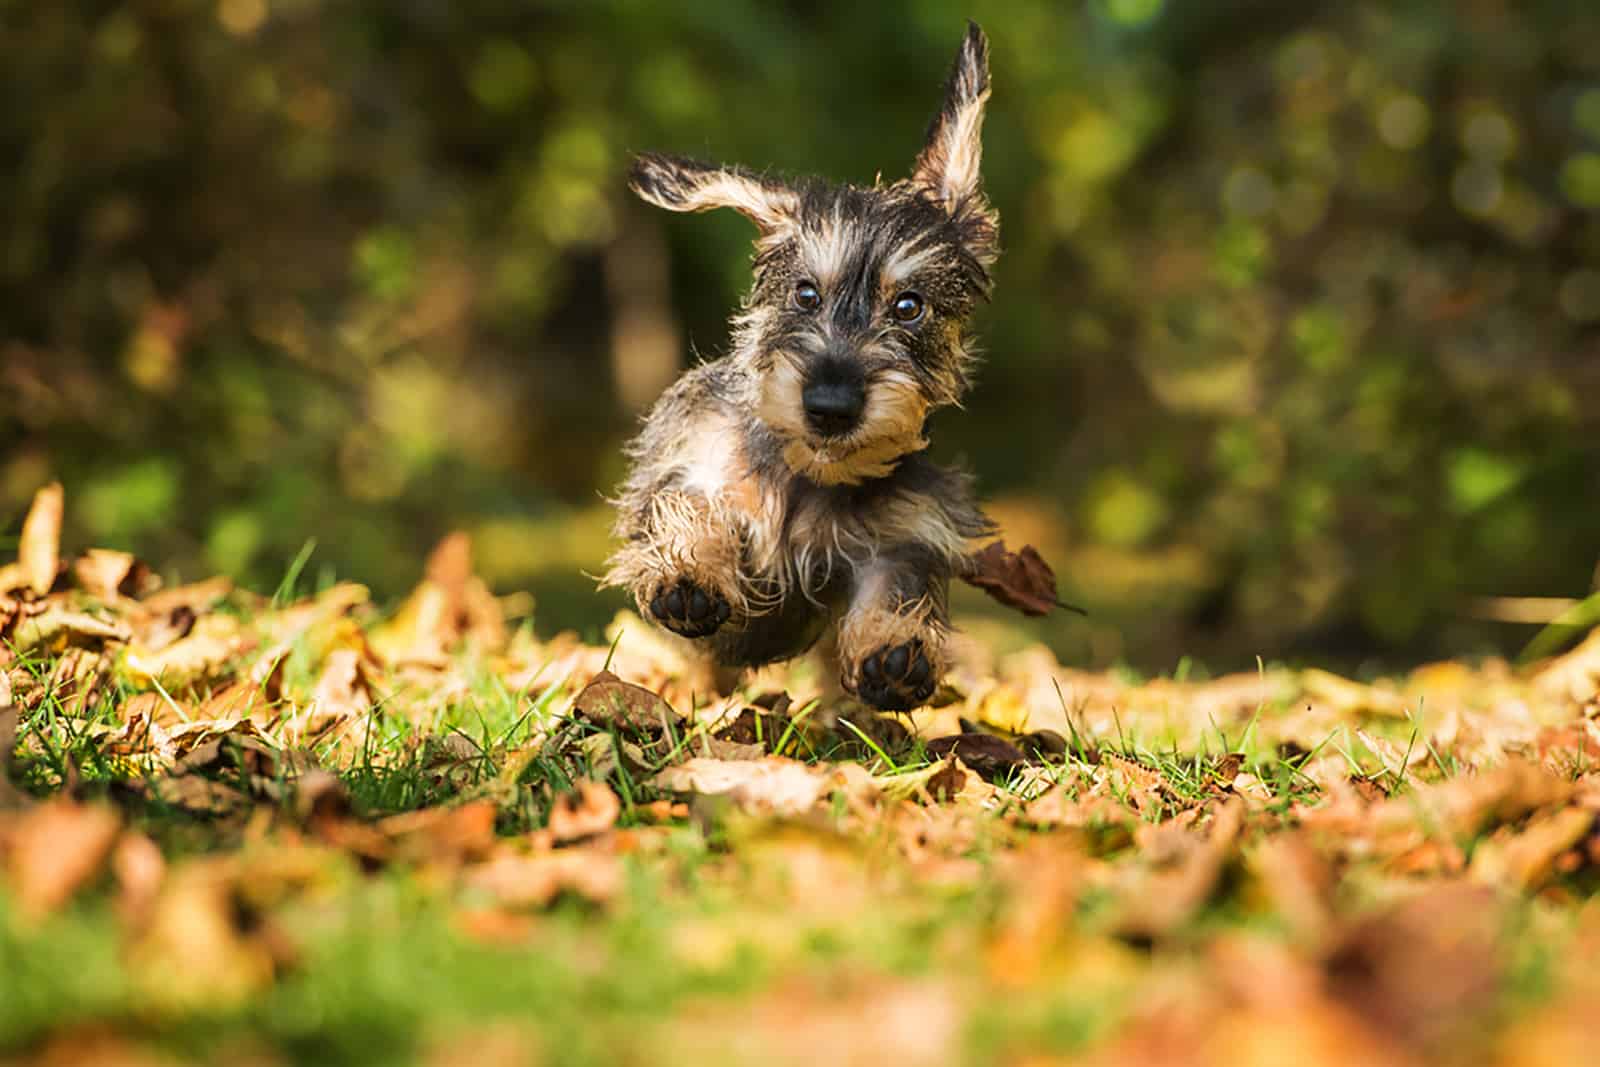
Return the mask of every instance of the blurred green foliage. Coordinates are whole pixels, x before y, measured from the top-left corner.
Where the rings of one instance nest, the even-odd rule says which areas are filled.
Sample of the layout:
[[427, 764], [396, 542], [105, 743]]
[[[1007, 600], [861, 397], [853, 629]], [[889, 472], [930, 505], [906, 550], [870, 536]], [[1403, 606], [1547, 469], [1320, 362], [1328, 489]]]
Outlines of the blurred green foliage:
[[246, 0], [39, 4], [0, 2], [0, 520], [17, 515], [46, 478], [66, 480], [77, 538], [133, 548], [190, 575], [222, 569], [269, 588], [307, 537], [324, 563], [391, 594], [415, 578], [424, 547], [449, 527], [472, 528], [489, 577], [541, 595], [540, 626], [592, 625], [621, 603], [590, 594], [606, 541], [601, 492], [620, 478], [618, 446], [643, 402], [697, 350], [714, 355], [747, 273], [749, 231], [738, 217], [668, 218], [629, 200], [621, 176], [633, 149], [663, 149], [860, 181], [900, 173], [913, 155], [966, 16], [992, 36], [995, 85], [985, 169], [1007, 239], [995, 304], [982, 315], [989, 364], [967, 411], [940, 418], [937, 451], [966, 456], [1018, 540], [1037, 541], [1094, 618], [1041, 631], [1072, 657], [1167, 666], [1184, 651], [1236, 663], [1305, 649], [1389, 658], [1515, 647], [1528, 633], [1473, 617], [1469, 597], [1588, 594], [1600, 545], [1600, 8], [1587, 0], [1348, 2], [1117, 0], [889, 0], [876, 4], [569, 2]]

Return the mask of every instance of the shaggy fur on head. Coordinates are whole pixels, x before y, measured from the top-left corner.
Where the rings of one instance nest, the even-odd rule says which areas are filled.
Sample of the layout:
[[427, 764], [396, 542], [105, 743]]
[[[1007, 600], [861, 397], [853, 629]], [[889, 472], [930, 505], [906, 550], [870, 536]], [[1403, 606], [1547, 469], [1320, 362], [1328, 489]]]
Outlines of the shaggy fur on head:
[[974, 359], [965, 331], [970, 313], [990, 292], [989, 269], [998, 254], [998, 220], [981, 187], [981, 126], [990, 88], [987, 40], [971, 24], [947, 80], [944, 97], [908, 178], [868, 187], [769, 177], [749, 170], [654, 154], [638, 157], [629, 184], [641, 198], [671, 211], [696, 212], [727, 206], [757, 226], [754, 284], [735, 320], [731, 353], [687, 372], [657, 403], [628, 451], [633, 467], [617, 503], [619, 548], [605, 580], [633, 591], [643, 613], [674, 632], [697, 640], [724, 664], [754, 665], [799, 654], [833, 624], [845, 688], [880, 708], [907, 708], [927, 700], [943, 665], [948, 580], [965, 565], [968, 539], [991, 531], [963, 474], [937, 466], [923, 457], [929, 413], [959, 402], [969, 386]]

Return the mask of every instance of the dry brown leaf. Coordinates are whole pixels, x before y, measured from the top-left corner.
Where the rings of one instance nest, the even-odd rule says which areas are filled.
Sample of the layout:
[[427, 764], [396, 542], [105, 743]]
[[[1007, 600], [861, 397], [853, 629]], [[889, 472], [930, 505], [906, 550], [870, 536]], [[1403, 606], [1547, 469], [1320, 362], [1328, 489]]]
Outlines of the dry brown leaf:
[[1305, 835], [1297, 833], [1276, 834], [1261, 841], [1248, 857], [1248, 865], [1263, 895], [1273, 910], [1302, 942], [1317, 945], [1322, 943], [1332, 929], [1334, 913], [1333, 900], [1336, 878], [1334, 870], [1320, 852], [1313, 848]]
[[833, 789], [827, 772], [792, 759], [772, 756], [758, 760], [728, 761], [698, 757], [659, 772], [650, 783], [656, 788], [675, 793], [726, 796], [742, 809], [765, 814], [797, 815], [809, 810]]
[[270, 698], [261, 685], [248, 681], [240, 681], [224, 685], [205, 700], [191, 717], [197, 721], [212, 721], [230, 719], [245, 719], [264, 723], [273, 718], [275, 713], [274, 701]]
[[983, 733], [964, 733], [945, 737], [935, 738], [927, 742], [926, 750], [930, 758], [940, 760], [952, 755], [959, 757], [962, 763], [991, 782], [1003, 778], [1029, 761], [1028, 757], [1020, 748], [1002, 738]]
[[29, 799], [15, 784], [12, 777], [20, 710], [9, 702], [9, 685], [4, 680], [5, 674], [0, 671], [0, 810], [21, 807], [29, 803]]
[[660, 823], [687, 819], [690, 815], [690, 810], [687, 804], [661, 799], [638, 806], [635, 811], [636, 816], [642, 820]]
[[602, 670], [573, 700], [574, 711], [591, 722], [601, 725], [613, 726], [631, 733], [653, 735], [663, 733], [670, 723], [676, 723], [680, 718], [662, 697], [648, 689], [622, 680], [610, 672]]
[[1566, 653], [1545, 662], [1535, 671], [1531, 679], [1533, 687], [1547, 697], [1580, 705], [1595, 701], [1600, 694], [1600, 628], [1596, 628], [1584, 641]]
[[1324, 965], [1330, 994], [1382, 1031], [1414, 1046], [1445, 1048], [1451, 1037], [1473, 1027], [1492, 1004], [1500, 983], [1499, 914], [1492, 892], [1476, 886], [1450, 884], [1434, 887], [1361, 921], [1344, 934], [1327, 957]]
[[82, 1067], [87, 1064], [96, 1067], [182, 1067], [182, 1061], [148, 1044], [94, 1029], [74, 1029], [65, 1032], [53, 1033], [24, 1058], [9, 1058], [4, 1061], [7, 1067]]
[[50, 592], [60, 568], [59, 547], [64, 510], [64, 491], [61, 483], [51, 483], [37, 491], [22, 528], [18, 550], [18, 560], [31, 591], [38, 597]]
[[364, 677], [361, 653], [357, 649], [339, 648], [329, 653], [312, 695], [312, 703], [318, 714], [335, 719], [340, 719], [365, 714], [373, 707], [373, 696]]
[[1363, 713], [1402, 718], [1408, 714], [1409, 704], [1404, 695], [1385, 687], [1363, 684], [1323, 670], [1312, 668], [1300, 672], [1300, 684], [1306, 699], [1344, 715]]
[[1057, 596], [1055, 573], [1030, 544], [1015, 553], [1008, 552], [1003, 541], [995, 541], [971, 556], [968, 571], [962, 575], [963, 580], [980, 589], [1002, 604], [1031, 616], [1044, 616], [1054, 607], [1078, 610], [1061, 602]]
[[1533, 819], [1526, 828], [1504, 840], [1492, 838], [1480, 844], [1473, 852], [1469, 873], [1473, 879], [1487, 884], [1500, 885], [1526, 892], [1537, 889], [1551, 878], [1559, 855], [1578, 845], [1594, 831], [1596, 820], [1595, 813], [1584, 808], [1570, 807]]
[[178, 586], [149, 595], [140, 602], [140, 612], [152, 615], [169, 615], [182, 609], [197, 617], [205, 615], [230, 594], [235, 588], [233, 581], [225, 576], [217, 576], [202, 581]]
[[271, 984], [278, 965], [272, 946], [241, 928], [246, 915], [233, 886], [234, 874], [225, 861], [194, 862], [175, 871], [155, 900], [144, 928], [129, 946], [128, 964], [144, 997], [151, 1007], [176, 1014], [223, 1010], [242, 1003]]
[[564, 894], [571, 894], [594, 903], [607, 903], [615, 897], [622, 885], [622, 867], [617, 855], [591, 847], [572, 848], [533, 855], [522, 855], [506, 852], [468, 871], [464, 881], [468, 887], [490, 895], [503, 905], [519, 907], [545, 907]]
[[453, 863], [487, 856], [496, 844], [495, 826], [498, 810], [492, 801], [480, 800], [454, 806], [427, 809], [395, 815], [379, 821], [376, 827], [393, 842], [401, 855], [411, 860]]
[[1417, 804], [1440, 827], [1460, 838], [1467, 838], [1541, 808], [1566, 802], [1574, 792], [1572, 783], [1539, 765], [1519, 759], [1480, 774], [1459, 777], [1446, 782], [1413, 788], [1412, 795], [1417, 803], [1411, 804], [1411, 797], [1400, 797], [1385, 803], [1384, 821], [1417, 817]]
[[1022, 818], [1025, 823], [1041, 828], [1080, 828], [1096, 826], [1128, 825], [1135, 821], [1136, 815], [1129, 808], [1103, 793], [1082, 793], [1076, 796], [1071, 785], [1064, 783], [1027, 804]]
[[1119, 934], [1142, 940], [1160, 938], [1173, 932], [1192, 918], [1209, 899], [1220, 882], [1225, 866], [1234, 853], [1243, 823], [1244, 805], [1238, 798], [1230, 798], [1215, 810], [1210, 828], [1205, 834], [1185, 834], [1183, 846], [1166, 869], [1143, 869], [1124, 889], [1112, 927]]
[[166, 873], [166, 864], [158, 846], [144, 834], [130, 831], [119, 838], [111, 858], [111, 868], [118, 885], [117, 909], [124, 921], [137, 925], [147, 917], [158, 894]]
[[843, 982], [795, 980], [730, 1013], [714, 1003], [696, 1007], [668, 1022], [642, 1043], [639, 1056], [629, 1058], [650, 1062], [652, 1049], [671, 1048], [674, 1061], [690, 1064], [760, 1063], [766, 1067], [874, 1067], [891, 1062], [898, 1067], [936, 1067], [963, 1062], [963, 1031], [967, 1013], [953, 985], [935, 981], [862, 980], [846, 977]]
[[17, 612], [19, 605], [19, 598], [15, 595], [29, 588], [29, 579], [24, 569], [18, 562], [0, 564], [0, 632], [4, 631], [10, 620]]
[[444, 537], [429, 554], [423, 579], [391, 620], [373, 631], [373, 647], [386, 662], [446, 666], [450, 651], [465, 639], [490, 652], [505, 648], [507, 636], [502, 607], [484, 582], [474, 574], [470, 537], [458, 530]]
[[100, 872], [121, 827], [121, 819], [112, 809], [59, 798], [27, 811], [12, 833], [8, 858], [8, 874], [19, 911], [31, 919], [37, 919], [63, 905], [75, 892]]
[[53, 597], [48, 600], [24, 609], [12, 631], [10, 643], [18, 652], [30, 652], [52, 648], [58, 650], [69, 647], [98, 648], [109, 642], [118, 643], [129, 641], [131, 631], [119, 621], [107, 620], [69, 607], [63, 598]]
[[197, 623], [191, 633], [156, 650], [143, 646], [130, 646], [122, 663], [131, 680], [140, 685], [151, 686], [157, 683], [169, 691], [181, 689], [206, 679], [223, 676], [230, 662], [244, 650], [246, 642], [238, 620], [230, 616], [209, 615]]
[[1159, 817], [1166, 808], [1171, 792], [1160, 774], [1138, 762], [1113, 752], [1104, 752], [1102, 756], [1102, 766], [1114, 796], [1126, 799], [1139, 814], [1149, 817]]
[[613, 791], [604, 783], [585, 780], [578, 782], [572, 792], [560, 794], [555, 797], [549, 817], [548, 828], [556, 842], [565, 844], [611, 830], [621, 812], [620, 802]]
[[130, 553], [91, 547], [73, 563], [73, 574], [78, 586], [95, 598], [109, 602], [116, 601], [123, 597], [137, 597], [153, 591], [159, 584], [159, 578], [155, 576], [149, 567]]

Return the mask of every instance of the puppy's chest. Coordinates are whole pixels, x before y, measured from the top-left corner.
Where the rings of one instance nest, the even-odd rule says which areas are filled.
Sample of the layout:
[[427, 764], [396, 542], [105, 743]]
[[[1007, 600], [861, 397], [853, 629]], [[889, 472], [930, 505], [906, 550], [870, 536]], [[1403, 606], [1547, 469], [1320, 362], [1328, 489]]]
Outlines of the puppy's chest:
[[820, 593], [844, 580], [880, 553], [883, 546], [881, 532], [884, 517], [882, 502], [869, 495], [821, 488], [795, 478], [764, 479], [758, 475], [745, 475], [728, 485], [726, 500], [741, 520], [746, 562], [754, 572], [786, 586], [796, 585], [812, 593]]

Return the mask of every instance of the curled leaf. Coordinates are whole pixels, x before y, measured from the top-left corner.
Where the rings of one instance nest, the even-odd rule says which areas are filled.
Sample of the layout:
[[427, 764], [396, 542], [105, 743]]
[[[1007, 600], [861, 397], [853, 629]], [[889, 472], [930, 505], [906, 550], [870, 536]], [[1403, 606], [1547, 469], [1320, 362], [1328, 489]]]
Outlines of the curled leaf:
[[59, 567], [59, 543], [64, 507], [64, 490], [60, 483], [53, 483], [40, 489], [36, 494], [22, 528], [18, 558], [32, 592], [41, 597], [48, 592], [54, 583]]
[[630, 732], [653, 734], [663, 732], [668, 724], [677, 720], [678, 716], [662, 697], [646, 688], [624, 681], [607, 670], [601, 670], [574, 699], [574, 711], [591, 722], [601, 725], [613, 725]]
[[556, 842], [565, 843], [596, 835], [611, 829], [621, 812], [620, 802], [610, 788], [603, 783], [591, 781], [579, 781], [575, 791], [557, 795], [549, 817], [549, 829]]
[[650, 783], [656, 788], [679, 794], [728, 795], [739, 808], [757, 812], [784, 815], [798, 815], [808, 810], [833, 789], [826, 773], [797, 761], [779, 757], [769, 757], [758, 760], [721, 760], [698, 757], [662, 771]]
[[984, 733], [963, 733], [934, 739], [927, 742], [926, 749], [931, 759], [943, 760], [954, 754], [969, 768], [991, 782], [1001, 778], [1028, 761], [1027, 755], [1018, 747], [1005, 739]]
[[20, 912], [30, 918], [39, 918], [64, 904], [76, 891], [99, 873], [121, 829], [121, 818], [110, 808], [58, 799], [30, 811], [14, 831], [10, 843], [8, 869], [10, 884]]
[[91, 548], [73, 562], [73, 575], [79, 587], [100, 600], [112, 601], [121, 596], [133, 597], [152, 591], [159, 583], [159, 578], [153, 574], [148, 566], [129, 553], [107, 549]]
[[1032, 545], [1025, 545], [1019, 552], [1008, 552], [1003, 541], [995, 541], [971, 556], [969, 571], [961, 577], [970, 584], [982, 590], [1000, 603], [1031, 616], [1044, 616], [1055, 606], [1082, 614], [1082, 609], [1064, 603], [1057, 597], [1055, 574]]

